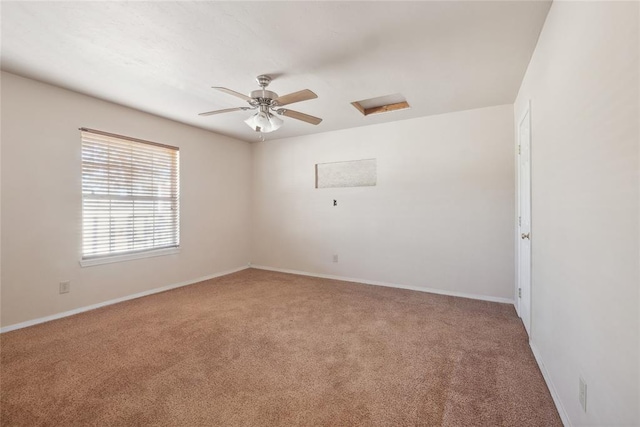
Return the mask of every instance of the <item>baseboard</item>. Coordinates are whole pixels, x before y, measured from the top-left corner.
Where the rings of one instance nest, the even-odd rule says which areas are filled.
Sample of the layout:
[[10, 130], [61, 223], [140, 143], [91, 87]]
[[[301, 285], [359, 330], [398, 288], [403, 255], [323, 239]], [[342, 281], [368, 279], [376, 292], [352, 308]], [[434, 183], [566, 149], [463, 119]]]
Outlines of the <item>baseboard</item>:
[[249, 268], [253, 268], [307, 276], [324, 278], [373, 285], [397, 288], [460, 297], [503, 303], [514, 304], [513, 300], [506, 298], [494, 297], [456, 292], [445, 291], [436, 289], [412, 286], [347, 277], [276, 268], [249, 264], [242, 267], [213, 274], [178, 283], [156, 288], [138, 293], [67, 311], [15, 324], [0, 328], [0, 334], [11, 331], [20, 329], [77, 314], [110, 305], [185, 286], [234, 273]]
[[451, 296], [467, 298], [486, 301], [510, 304], [514, 305], [515, 301], [512, 299], [480, 295], [429, 288], [413, 286], [399, 284], [347, 277], [307, 272], [295, 270], [276, 268], [251, 264], [250, 267], [257, 269], [280, 272], [321, 278], [360, 283], [370, 285], [390, 287], [417, 291], [437, 294]]
[[565, 427], [571, 427], [572, 425], [565, 409], [562, 403], [555, 387], [552, 381], [549, 373], [544, 363], [541, 355], [539, 351], [533, 342], [529, 340], [529, 344], [532, 351], [535, 359], [538, 365], [557, 409], [560, 417]]
[[0, 334], [7, 332], [66, 317], [114, 304], [154, 294], [185, 286], [230, 274], [250, 268], [249, 266], [245, 266], [217, 273], [174, 284], [169, 285], [118, 298], [91, 305], [82, 307], [48, 316], [35, 319], [15, 324], [0, 328]]

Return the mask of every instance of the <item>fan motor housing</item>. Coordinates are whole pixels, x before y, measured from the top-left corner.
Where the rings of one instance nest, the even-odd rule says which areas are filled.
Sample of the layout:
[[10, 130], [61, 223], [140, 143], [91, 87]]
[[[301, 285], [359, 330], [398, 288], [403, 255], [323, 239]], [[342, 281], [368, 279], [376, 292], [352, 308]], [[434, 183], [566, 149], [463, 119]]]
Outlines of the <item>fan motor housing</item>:
[[277, 93], [268, 90], [260, 89], [259, 90], [255, 90], [251, 92], [251, 98], [258, 99], [265, 99], [274, 100], [278, 98], [278, 97]]

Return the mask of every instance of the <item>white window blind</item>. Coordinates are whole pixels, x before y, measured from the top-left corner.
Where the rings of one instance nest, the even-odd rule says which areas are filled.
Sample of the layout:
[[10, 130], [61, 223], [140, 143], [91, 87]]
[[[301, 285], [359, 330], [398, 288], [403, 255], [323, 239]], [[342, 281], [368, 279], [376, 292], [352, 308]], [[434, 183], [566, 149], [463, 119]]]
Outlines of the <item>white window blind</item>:
[[179, 247], [179, 152], [178, 148], [83, 128], [81, 133], [82, 141], [82, 228], [83, 232], [82, 253], [83, 260], [145, 252]]

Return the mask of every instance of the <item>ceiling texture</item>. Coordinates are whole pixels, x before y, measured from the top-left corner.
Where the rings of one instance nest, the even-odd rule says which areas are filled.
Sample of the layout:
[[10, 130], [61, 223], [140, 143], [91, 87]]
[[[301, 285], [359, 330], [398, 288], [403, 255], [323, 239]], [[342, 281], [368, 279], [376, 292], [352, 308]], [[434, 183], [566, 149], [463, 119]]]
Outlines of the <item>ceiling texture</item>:
[[[268, 89], [282, 95], [308, 88], [315, 92], [319, 98], [290, 105], [291, 109], [323, 118], [318, 127], [286, 117], [280, 129], [264, 136], [267, 140], [336, 130], [513, 102], [547, 14], [551, 1], [509, 1], [265, 2], [174, 1], [124, 2], [49, 2], [1, 2], [1, 65], [3, 70], [246, 141], [258, 141], [260, 137], [242, 122], [254, 112], [242, 111], [204, 117], [197, 113], [247, 105], [245, 101], [210, 88], [218, 85], [246, 94], [259, 88], [254, 78], [262, 73], [274, 77]], [[364, 117], [350, 102], [399, 93], [411, 104], [409, 109]]]

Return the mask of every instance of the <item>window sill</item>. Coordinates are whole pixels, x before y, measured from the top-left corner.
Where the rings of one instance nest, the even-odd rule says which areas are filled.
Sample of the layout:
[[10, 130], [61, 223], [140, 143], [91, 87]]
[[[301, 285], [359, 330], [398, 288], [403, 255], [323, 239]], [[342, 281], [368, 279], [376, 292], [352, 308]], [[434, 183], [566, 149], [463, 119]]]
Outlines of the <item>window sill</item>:
[[121, 262], [138, 259], [169, 255], [180, 253], [180, 247], [176, 248], [171, 248], [147, 251], [143, 252], [111, 256], [80, 260], [81, 267], [87, 267], [104, 264]]

